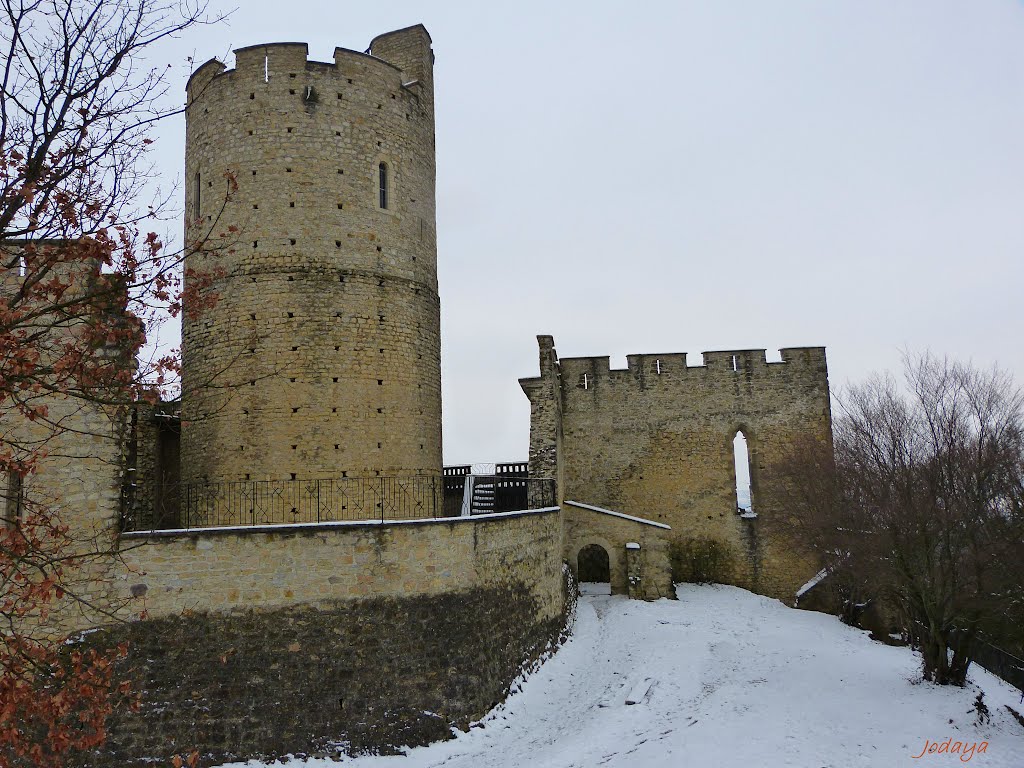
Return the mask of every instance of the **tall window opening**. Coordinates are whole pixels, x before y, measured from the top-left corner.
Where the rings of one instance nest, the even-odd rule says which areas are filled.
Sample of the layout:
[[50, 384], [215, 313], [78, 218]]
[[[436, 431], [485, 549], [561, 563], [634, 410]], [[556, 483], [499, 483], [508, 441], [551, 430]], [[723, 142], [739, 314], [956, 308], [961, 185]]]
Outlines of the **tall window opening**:
[[15, 472], [8, 472], [7, 479], [6, 497], [4, 501], [4, 519], [8, 525], [16, 525], [19, 521], [22, 515], [23, 499], [23, 481], [21, 476]]
[[746, 437], [742, 431], [737, 431], [733, 441], [736, 485], [735, 489], [737, 512], [753, 512], [752, 503], [749, 450]]
[[198, 220], [201, 215], [201, 178], [200, 173], [196, 172], [194, 179], [194, 217]]
[[379, 164], [379, 207], [382, 209], [388, 209], [389, 205], [389, 188], [388, 167], [384, 161]]

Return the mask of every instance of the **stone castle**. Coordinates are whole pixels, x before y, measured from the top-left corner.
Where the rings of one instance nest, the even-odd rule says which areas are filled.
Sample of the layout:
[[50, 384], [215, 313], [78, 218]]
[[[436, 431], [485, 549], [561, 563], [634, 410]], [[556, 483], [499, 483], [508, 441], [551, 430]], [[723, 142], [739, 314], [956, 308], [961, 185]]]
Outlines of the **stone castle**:
[[[465, 468], [442, 468], [439, 317], [436, 253], [433, 53], [427, 29], [419, 25], [377, 36], [365, 53], [338, 48], [331, 63], [308, 61], [306, 44], [276, 43], [238, 49], [234, 70], [213, 59], [195, 70], [186, 87], [186, 238], [196, 243], [232, 231], [229, 242], [189, 254], [187, 269], [212, 274], [213, 308], [183, 322], [183, 386], [181, 406], [138, 407], [125, 425], [122, 411], [82, 408], [94, 460], [86, 477], [79, 459], [53, 462], [33, 486], [59, 502], [71, 524], [110, 537], [112, 556], [87, 574], [92, 597], [146, 620], [113, 627], [108, 635], [132, 640], [138, 675], [163, 703], [112, 724], [109, 750], [93, 764], [122, 765], [196, 738], [213, 754], [239, 756], [308, 751], [333, 739], [374, 750], [440, 738], [494, 706], [519, 671], [557, 643], [571, 615], [573, 580], [586, 550], [604, 553], [603, 576], [614, 592], [647, 599], [672, 598], [671, 552], [682, 541], [709, 541], [730, 554], [723, 579], [787, 601], [817, 569], [813, 560], [793, 551], [772, 527], [781, 503], [770, 465], [795, 438], [831, 439], [825, 349], [784, 348], [781, 362], [766, 362], [764, 350], [706, 353], [696, 366], [682, 354], [630, 355], [627, 370], [610, 370], [607, 358], [558, 358], [551, 336], [540, 336], [540, 375], [520, 382], [532, 406], [528, 469], [474, 476]], [[753, 513], [737, 511], [732, 441], [739, 430], [749, 438]], [[86, 613], [69, 620], [75, 627], [106, 623]]]

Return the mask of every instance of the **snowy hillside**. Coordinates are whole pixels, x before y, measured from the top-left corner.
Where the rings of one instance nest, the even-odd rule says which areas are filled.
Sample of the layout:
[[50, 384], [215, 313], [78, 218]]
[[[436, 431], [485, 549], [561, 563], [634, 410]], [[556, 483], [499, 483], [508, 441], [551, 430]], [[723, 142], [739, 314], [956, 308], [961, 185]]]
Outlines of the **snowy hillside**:
[[[789, 609], [777, 602], [732, 587], [679, 587], [679, 600], [647, 603], [606, 596], [582, 597], [573, 639], [482, 724], [452, 741], [410, 751], [407, 757], [364, 757], [339, 763], [352, 768], [560, 768], [602, 766], [613, 768], [704, 766], [711, 768], [853, 768], [974, 764], [991, 768], [1024, 767], [1024, 730], [1003, 705], [1022, 711], [1020, 693], [978, 668], [972, 668], [970, 689], [946, 689], [918, 682], [918, 659], [908, 649], [887, 647], [825, 615]], [[978, 747], [974, 754], [923, 754], [927, 741], [942, 743], [952, 739], [945, 749]], [[980, 689], [992, 714], [990, 723], [977, 725], [973, 702]], [[309, 768], [340, 765], [333, 761], [309, 760]]]

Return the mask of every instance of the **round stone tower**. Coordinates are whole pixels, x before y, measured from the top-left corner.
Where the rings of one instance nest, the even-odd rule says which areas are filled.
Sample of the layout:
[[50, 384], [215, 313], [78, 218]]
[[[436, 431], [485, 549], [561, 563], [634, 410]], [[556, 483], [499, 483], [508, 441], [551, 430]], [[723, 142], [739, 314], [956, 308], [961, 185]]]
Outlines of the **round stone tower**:
[[377, 36], [366, 53], [336, 48], [333, 63], [308, 61], [306, 44], [278, 43], [238, 48], [233, 71], [215, 59], [199, 67], [189, 80], [186, 116], [186, 236], [201, 246], [186, 257], [186, 287], [217, 298], [213, 307], [183, 319], [183, 397], [182, 468], [184, 481], [278, 480], [441, 473], [440, 323], [436, 263], [434, 118], [431, 39], [421, 25]]

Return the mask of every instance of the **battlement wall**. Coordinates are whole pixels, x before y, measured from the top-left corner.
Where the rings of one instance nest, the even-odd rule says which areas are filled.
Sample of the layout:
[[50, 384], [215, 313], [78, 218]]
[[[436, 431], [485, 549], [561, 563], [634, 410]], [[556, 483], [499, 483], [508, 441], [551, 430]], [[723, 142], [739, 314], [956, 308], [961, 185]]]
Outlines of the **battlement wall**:
[[[590, 389], [605, 381], [623, 382], [634, 381], [642, 388], [682, 382], [707, 386], [716, 381], [731, 385], [737, 376], [781, 378], [819, 373], [826, 369], [825, 347], [794, 347], [780, 349], [781, 361], [767, 362], [766, 349], [708, 351], [701, 353], [701, 362], [691, 365], [687, 353], [652, 353], [627, 355], [627, 367], [623, 369], [611, 369], [609, 356], [565, 357], [558, 359], [561, 375], [568, 384]], [[582, 381], [585, 374], [588, 381]]]
[[[368, 71], [387, 81], [394, 89], [418, 80], [421, 88], [427, 85], [420, 60], [424, 55], [422, 38], [404, 36], [400, 31], [376, 38], [374, 42], [381, 51], [381, 56], [340, 47], [335, 47], [333, 63], [308, 59], [308, 44], [299, 42], [282, 42], [258, 44], [235, 49], [235, 67], [230, 69], [217, 58], [209, 59], [193, 72], [186, 84], [188, 103], [206, 94], [215, 78], [232, 78], [236, 76], [246, 81], [261, 80], [268, 83], [274, 80], [297, 79], [299, 73], [310, 71], [342, 81], [356, 74], [364, 74]], [[424, 43], [429, 52], [430, 42], [428, 35]], [[394, 62], [384, 57], [393, 57]]]
[[0, 242], [0, 293], [14, 293], [22, 286], [24, 274], [39, 276], [37, 270], [45, 268], [48, 282], [56, 278], [69, 283], [73, 291], [88, 291], [96, 293], [124, 292], [116, 276], [110, 275], [101, 279], [103, 262], [99, 255], [89, 255], [89, 244], [50, 239], [31, 240], [13, 239]]

